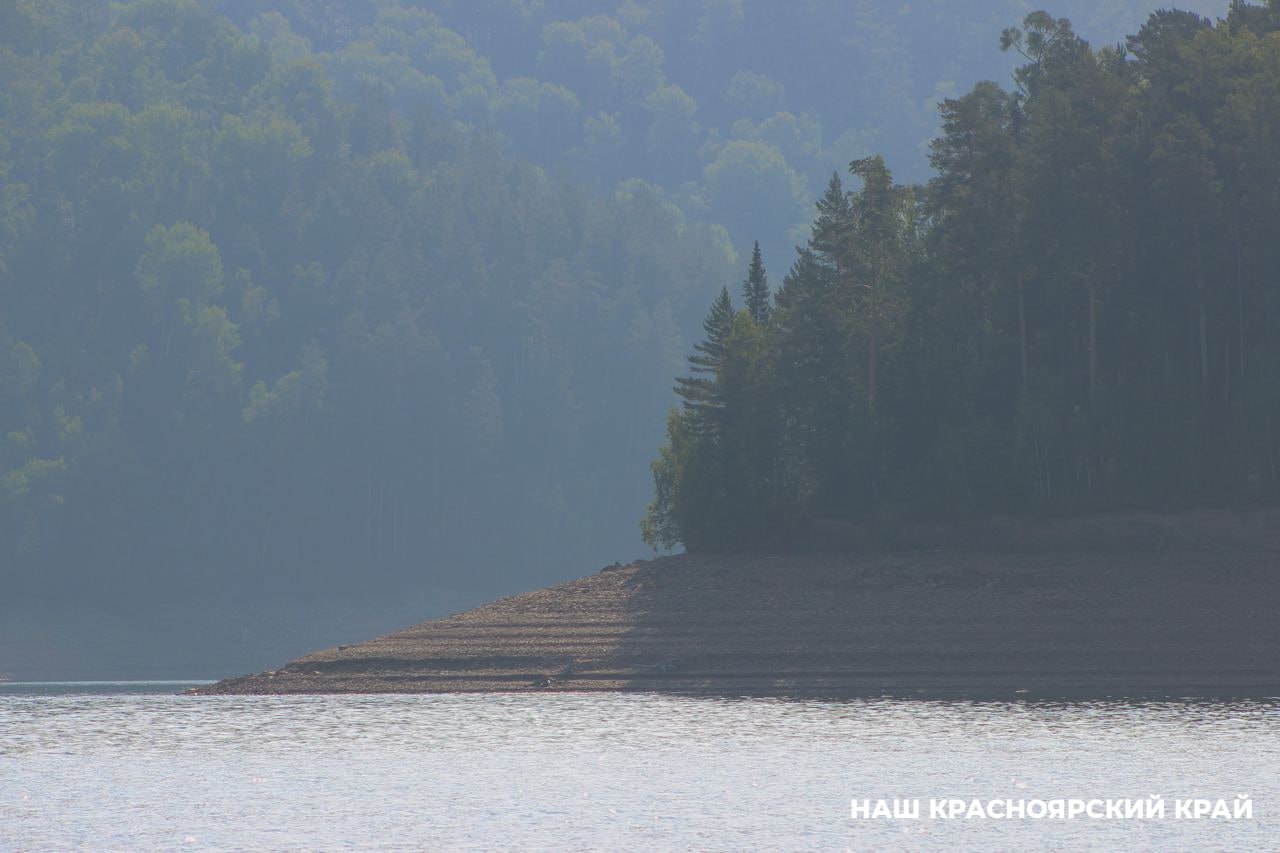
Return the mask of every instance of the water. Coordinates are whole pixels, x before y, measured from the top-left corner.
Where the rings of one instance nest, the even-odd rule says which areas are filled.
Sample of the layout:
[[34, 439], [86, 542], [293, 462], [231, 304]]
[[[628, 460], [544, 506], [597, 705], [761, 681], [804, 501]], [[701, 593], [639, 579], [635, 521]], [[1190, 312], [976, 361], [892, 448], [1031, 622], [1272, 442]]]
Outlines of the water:
[[[295, 849], [939, 849], [1273, 849], [1280, 841], [1280, 701], [1034, 704], [873, 700], [842, 702], [689, 699], [640, 695], [541, 695], [198, 698], [172, 695], [176, 685], [0, 685], [0, 850]], [[850, 798], [913, 797], [928, 798], [1212, 797], [1233, 800], [1238, 792], [1252, 795], [1254, 820], [1173, 820], [1173, 802], [1166, 820], [851, 820]]]

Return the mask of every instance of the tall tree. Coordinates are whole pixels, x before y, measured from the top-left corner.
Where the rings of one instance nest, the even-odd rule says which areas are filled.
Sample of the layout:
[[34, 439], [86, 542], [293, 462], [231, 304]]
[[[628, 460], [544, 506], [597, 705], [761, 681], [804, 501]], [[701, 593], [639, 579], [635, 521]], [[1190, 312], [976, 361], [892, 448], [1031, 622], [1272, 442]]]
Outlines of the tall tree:
[[817, 215], [812, 227], [809, 247], [818, 259], [835, 269], [838, 277], [843, 277], [853, 223], [853, 213], [848, 194], [844, 191], [839, 173], [834, 172], [823, 195], [816, 203]]
[[747, 277], [743, 284], [744, 297], [746, 309], [756, 324], [762, 327], [767, 323], [771, 308], [770, 301], [770, 292], [766, 273], [762, 260], [760, 247], [758, 241], [754, 244]]
[[1194, 117], [1181, 114], [1156, 135], [1149, 159], [1152, 175], [1152, 189], [1168, 218], [1171, 231], [1179, 237], [1178, 250], [1182, 257], [1183, 279], [1188, 283], [1196, 318], [1196, 334], [1198, 346], [1198, 386], [1202, 402], [1208, 403], [1210, 377], [1208, 264], [1210, 255], [1211, 229], [1217, 214], [1220, 185], [1209, 151], [1212, 142], [1209, 135]]
[[[985, 329], [998, 335], [1009, 331], [1001, 319], [1009, 314], [998, 302], [1009, 298], [1016, 310], [1017, 355], [1021, 388], [1026, 390], [1030, 371], [1024, 260], [1020, 246], [1024, 203], [1017, 174], [1019, 150], [1015, 128], [1017, 107], [1015, 98], [991, 82], [982, 82], [962, 98], [945, 100], [940, 107], [943, 134], [931, 145], [931, 162], [938, 174], [930, 183], [933, 251], [953, 276], [949, 306], [964, 313], [969, 330]], [[981, 363], [984, 348], [1000, 341], [979, 340], [967, 353]]]
[[722, 288], [703, 323], [705, 338], [694, 345], [695, 353], [688, 358], [691, 376], [677, 378], [676, 392], [682, 400], [685, 409], [691, 417], [691, 426], [697, 434], [715, 436], [720, 428], [720, 414], [724, 406], [719, 379], [727, 359], [727, 344], [733, 327], [734, 311], [727, 288]]
[[900, 194], [882, 157], [878, 155], [852, 162], [848, 170], [863, 180], [863, 187], [853, 196], [853, 219], [849, 255], [855, 264], [856, 286], [863, 295], [863, 315], [867, 335], [866, 389], [868, 410], [874, 414], [877, 405], [878, 371], [885, 292], [892, 277], [901, 274], [901, 226], [899, 204]]
[[811, 238], [782, 282], [760, 346], [759, 325], [741, 311], [729, 340], [725, 454], [710, 466], [696, 445], [683, 466], [686, 499], [739, 511], [692, 519], [684, 541], [755, 541], [761, 505], [773, 525], [821, 516], [857, 519], [883, 511], [959, 514], [1000, 510], [1077, 511], [1280, 499], [1280, 249], [1267, 227], [1279, 215], [1280, 42], [1275, 37], [1277, 1], [1263, 7], [1237, 2], [1217, 24], [1187, 13], [1158, 12], [1129, 43], [1132, 51], [1090, 48], [1065, 20], [1034, 12], [1001, 40], [1024, 58], [1011, 94], [988, 82], [942, 105], [942, 133], [931, 148], [936, 175], [926, 190], [897, 186], [881, 157], [858, 160], [849, 169], [862, 183], [852, 194], [834, 177], [816, 208]]

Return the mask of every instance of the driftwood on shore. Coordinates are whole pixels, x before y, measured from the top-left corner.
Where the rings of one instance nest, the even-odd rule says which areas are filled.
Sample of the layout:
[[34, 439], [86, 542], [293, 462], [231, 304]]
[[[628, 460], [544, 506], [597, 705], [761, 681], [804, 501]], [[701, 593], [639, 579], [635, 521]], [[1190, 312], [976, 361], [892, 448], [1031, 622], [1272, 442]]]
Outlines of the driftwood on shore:
[[617, 566], [563, 585], [502, 599], [473, 610], [357, 644], [310, 654], [271, 672], [227, 680], [196, 692], [222, 694], [269, 693], [545, 691], [658, 691], [710, 695], [862, 696], [886, 693], [971, 696], [1280, 695], [1280, 514], [1203, 513], [1173, 517], [1130, 516], [1056, 523], [1036, 532], [1004, 536], [998, 524], [949, 545], [921, 537], [926, 547], [894, 546], [782, 555], [686, 555]]

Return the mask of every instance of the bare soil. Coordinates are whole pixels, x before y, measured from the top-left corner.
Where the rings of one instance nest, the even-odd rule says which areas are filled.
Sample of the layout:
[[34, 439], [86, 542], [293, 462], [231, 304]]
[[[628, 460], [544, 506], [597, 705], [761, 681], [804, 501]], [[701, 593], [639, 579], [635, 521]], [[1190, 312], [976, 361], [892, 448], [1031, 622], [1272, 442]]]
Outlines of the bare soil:
[[352, 646], [318, 651], [269, 672], [230, 679], [195, 692], [213, 694], [654, 691], [707, 695], [783, 695], [845, 697], [890, 694], [987, 697], [1280, 695], [1280, 509], [1245, 513], [1132, 514], [1034, 524], [999, 519], [977, 525], [903, 528], [873, 541], [839, 530], [831, 549], [783, 555], [685, 555], [610, 567], [577, 581], [514, 596]]

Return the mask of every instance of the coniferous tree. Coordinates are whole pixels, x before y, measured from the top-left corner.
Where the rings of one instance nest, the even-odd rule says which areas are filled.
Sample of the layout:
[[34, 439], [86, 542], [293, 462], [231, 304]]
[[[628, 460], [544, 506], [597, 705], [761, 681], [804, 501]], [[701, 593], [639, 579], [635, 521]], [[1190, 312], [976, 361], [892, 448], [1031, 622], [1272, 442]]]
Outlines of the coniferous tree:
[[757, 325], [763, 327], [767, 322], [770, 311], [770, 291], [758, 241], [754, 245], [747, 278], [743, 285], [745, 305], [748, 312]]
[[1010, 93], [990, 82], [942, 105], [942, 133], [931, 149], [936, 176], [925, 189], [897, 186], [879, 156], [850, 164], [862, 186], [846, 194], [837, 174], [818, 203], [812, 234], [776, 293], [764, 329], [750, 310], [735, 315], [718, 375], [721, 431], [715, 441], [690, 441], [677, 429], [662, 452], [668, 505], [681, 508], [667, 529], [692, 549], [760, 542], [762, 526], [800, 531], [811, 517], [866, 519], [885, 511], [951, 515], [996, 511], [1053, 512], [1280, 500], [1280, 255], [1266, 224], [1280, 218], [1280, 43], [1274, 39], [1276, 0], [1263, 7], [1237, 1], [1217, 24], [1186, 13], [1157, 12], [1130, 42], [1132, 52], [1090, 48], [1065, 20], [1034, 12], [1001, 40], [1025, 59]]
[[902, 241], [899, 201], [901, 196], [882, 157], [876, 156], [851, 162], [849, 171], [863, 180], [863, 188], [854, 196], [853, 207], [854, 214], [849, 253], [856, 269], [857, 287], [862, 297], [867, 344], [867, 402], [869, 410], [874, 413], [877, 401], [879, 357], [887, 291], [891, 281], [903, 272]]
[[676, 392], [682, 400], [685, 411], [690, 414], [692, 431], [704, 435], [715, 435], [719, 426], [719, 414], [723, 407], [723, 401], [718, 380], [725, 364], [727, 355], [727, 344], [733, 325], [734, 311], [727, 288], [722, 288], [703, 323], [705, 338], [694, 346], [695, 353], [688, 358], [692, 375], [677, 378]]
[[771, 328], [774, 352], [779, 354], [775, 370], [777, 404], [782, 414], [780, 490], [790, 497], [793, 514], [806, 516], [813, 508], [844, 504], [846, 491], [854, 478], [855, 436], [860, 415], [855, 371], [850, 368], [850, 322], [847, 293], [838, 286], [835, 269], [820, 261], [814, 250], [802, 249], [778, 292]]
[[823, 195], [816, 204], [818, 213], [812, 227], [809, 247], [817, 257], [841, 274], [844, 268], [849, 239], [853, 224], [853, 211], [847, 194], [843, 188], [839, 173], [834, 172]]

